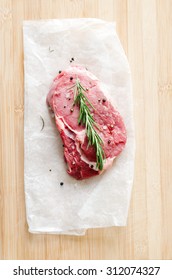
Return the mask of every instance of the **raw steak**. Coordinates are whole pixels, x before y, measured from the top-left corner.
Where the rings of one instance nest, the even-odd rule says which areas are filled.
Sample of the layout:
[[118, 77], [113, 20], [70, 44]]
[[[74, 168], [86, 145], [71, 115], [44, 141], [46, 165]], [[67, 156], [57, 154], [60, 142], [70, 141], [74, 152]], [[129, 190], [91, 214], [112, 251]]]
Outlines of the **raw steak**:
[[[111, 166], [113, 161], [120, 153], [124, 148], [126, 141], [126, 130], [122, 118], [119, 113], [106, 98], [103, 88], [99, 80], [91, 73], [83, 67], [76, 65], [70, 67], [63, 71], [58, 71], [60, 72], [54, 80], [53, 84], [47, 97], [47, 103], [51, 108], [55, 115], [56, 125], [64, 144], [64, 157], [67, 163], [68, 167], [67, 171], [69, 174], [77, 179], [84, 179], [101, 173], [110, 166]], [[105, 155], [103, 170], [100, 171], [96, 166], [96, 151], [94, 146], [88, 146], [88, 139], [86, 135], [86, 130], [84, 125], [78, 125], [79, 109], [78, 105], [73, 106], [74, 100], [74, 88], [70, 88], [76, 83], [76, 79], [79, 80], [83, 87], [88, 90], [84, 93], [93, 106], [94, 108], [90, 107], [90, 110], [98, 128], [95, 127], [95, 129], [103, 141], [102, 147]]]

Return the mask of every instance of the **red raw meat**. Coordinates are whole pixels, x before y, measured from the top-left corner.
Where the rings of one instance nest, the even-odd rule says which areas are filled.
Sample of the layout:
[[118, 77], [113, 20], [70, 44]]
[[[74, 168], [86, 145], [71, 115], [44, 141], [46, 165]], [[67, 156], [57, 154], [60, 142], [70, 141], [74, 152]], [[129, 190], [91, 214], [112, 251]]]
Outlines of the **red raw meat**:
[[[47, 98], [47, 103], [51, 108], [55, 115], [56, 125], [64, 144], [64, 156], [68, 166], [68, 173], [77, 179], [83, 179], [100, 174], [111, 165], [116, 156], [119, 155], [125, 146], [126, 140], [126, 131], [124, 123], [119, 113], [107, 99], [103, 92], [103, 91], [100, 81], [91, 73], [83, 67], [74, 65], [70, 67], [58, 74], [54, 81]], [[78, 106], [73, 107], [74, 99], [74, 89], [70, 88], [76, 83], [76, 79], [78, 79], [83, 87], [88, 89], [84, 93], [95, 109], [89, 107], [94, 119], [99, 129], [95, 128], [97, 132], [103, 141], [103, 146], [102, 146], [105, 156], [104, 165], [101, 171], [96, 168], [96, 152], [94, 146], [88, 146], [88, 140], [86, 134], [85, 126], [78, 124], [79, 110]]]

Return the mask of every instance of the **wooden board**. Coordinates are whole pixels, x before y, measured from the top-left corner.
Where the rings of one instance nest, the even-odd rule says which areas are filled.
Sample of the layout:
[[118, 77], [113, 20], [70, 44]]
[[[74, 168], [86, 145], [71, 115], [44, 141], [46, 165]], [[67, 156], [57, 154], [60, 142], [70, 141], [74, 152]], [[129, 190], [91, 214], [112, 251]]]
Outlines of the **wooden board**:
[[[172, 259], [172, 174], [171, 170], [172, 160], [172, 66], [172, 0], [166, 0], [70, 0], [0, 0], [0, 7], [0, 139], [0, 259]], [[119, 227], [89, 230], [84, 237], [49, 235], [35, 235], [28, 233], [27, 229], [24, 196], [24, 186], [23, 165], [24, 161], [23, 142], [23, 114], [24, 110], [23, 69], [22, 20], [54, 18], [68, 18], [70, 17], [96, 17], [116, 22], [118, 33], [128, 57], [132, 71], [136, 143], [135, 176], [127, 227]]]

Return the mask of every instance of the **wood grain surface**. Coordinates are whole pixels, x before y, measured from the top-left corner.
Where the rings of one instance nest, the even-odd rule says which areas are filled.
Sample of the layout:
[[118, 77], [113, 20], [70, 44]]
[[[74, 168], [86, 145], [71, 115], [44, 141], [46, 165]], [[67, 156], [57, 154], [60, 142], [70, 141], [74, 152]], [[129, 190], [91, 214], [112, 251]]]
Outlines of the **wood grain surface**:
[[[172, 147], [172, 29], [172, 0], [166, 0], [62, 0], [0, 0], [0, 259], [172, 259]], [[24, 154], [23, 114], [24, 110], [24, 92], [22, 25], [23, 20], [58, 18], [68, 18], [72, 17], [95, 17], [111, 21], [116, 21], [117, 31], [128, 57], [132, 71], [136, 143], [135, 176], [127, 227], [118, 227], [88, 230], [85, 236], [81, 237], [50, 235], [36, 235], [28, 233], [26, 221], [24, 194], [24, 176], [23, 172]]]

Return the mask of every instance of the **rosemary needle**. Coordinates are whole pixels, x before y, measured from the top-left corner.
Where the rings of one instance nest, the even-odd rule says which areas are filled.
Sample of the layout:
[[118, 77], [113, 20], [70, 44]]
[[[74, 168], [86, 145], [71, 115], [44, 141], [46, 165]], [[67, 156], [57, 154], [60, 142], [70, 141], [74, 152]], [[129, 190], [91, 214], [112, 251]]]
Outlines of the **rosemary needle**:
[[78, 105], [80, 109], [79, 113], [78, 124], [82, 124], [85, 125], [86, 129], [86, 134], [88, 138], [88, 146], [92, 144], [95, 148], [96, 152], [96, 167], [100, 170], [104, 169], [103, 168], [103, 160], [105, 156], [104, 154], [103, 147], [102, 149], [103, 142], [101, 138], [95, 129], [95, 127], [99, 128], [98, 127], [93, 118], [90, 111], [89, 105], [94, 109], [95, 109], [84, 93], [86, 90], [81, 84], [78, 78], [77, 77], [74, 87], [74, 104]]
[[42, 131], [44, 129], [45, 123], [45, 122], [42, 116], [40, 115], [41, 120], [42, 122], [42, 126], [40, 131]]

